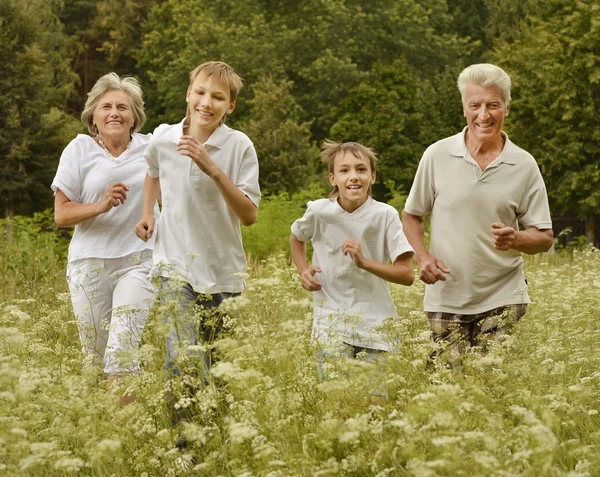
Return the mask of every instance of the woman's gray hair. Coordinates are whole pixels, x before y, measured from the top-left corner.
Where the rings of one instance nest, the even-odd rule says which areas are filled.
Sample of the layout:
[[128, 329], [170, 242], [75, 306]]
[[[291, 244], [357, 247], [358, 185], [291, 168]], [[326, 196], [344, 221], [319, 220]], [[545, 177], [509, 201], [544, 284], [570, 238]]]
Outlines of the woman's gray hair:
[[474, 64], [469, 66], [462, 71], [458, 77], [457, 83], [461, 96], [463, 104], [464, 102], [468, 84], [475, 84], [486, 87], [489, 86], [497, 86], [502, 90], [503, 96], [507, 107], [510, 103], [511, 97], [510, 93], [511, 85], [511, 80], [509, 75], [501, 68], [492, 64], [484, 63], [480, 64]]
[[135, 78], [127, 76], [119, 77], [116, 73], [112, 72], [101, 77], [95, 84], [89, 93], [84, 109], [81, 115], [81, 120], [87, 127], [90, 133], [94, 136], [98, 135], [98, 130], [93, 121], [94, 112], [100, 99], [107, 91], [118, 90], [125, 92], [129, 97], [133, 115], [134, 123], [131, 132], [138, 132], [142, 127], [146, 120], [144, 109], [143, 92], [138, 82]]

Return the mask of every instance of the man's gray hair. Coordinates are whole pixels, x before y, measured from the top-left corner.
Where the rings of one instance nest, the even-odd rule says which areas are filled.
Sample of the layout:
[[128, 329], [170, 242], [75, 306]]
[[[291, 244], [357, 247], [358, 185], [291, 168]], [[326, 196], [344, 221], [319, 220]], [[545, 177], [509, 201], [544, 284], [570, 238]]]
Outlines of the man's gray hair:
[[507, 106], [510, 104], [511, 97], [510, 93], [511, 85], [511, 80], [509, 75], [501, 68], [492, 64], [486, 63], [474, 64], [469, 66], [462, 71], [458, 77], [457, 83], [461, 96], [463, 104], [468, 84], [476, 84], [482, 86], [498, 86], [502, 91], [504, 99]]

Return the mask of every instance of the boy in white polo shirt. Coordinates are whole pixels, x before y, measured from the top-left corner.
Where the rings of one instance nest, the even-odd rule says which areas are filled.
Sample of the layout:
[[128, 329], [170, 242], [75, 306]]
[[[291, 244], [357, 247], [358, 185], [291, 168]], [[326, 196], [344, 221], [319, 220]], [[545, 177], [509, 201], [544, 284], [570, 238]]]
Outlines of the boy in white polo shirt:
[[[246, 135], [225, 125], [225, 117], [234, 110], [242, 79], [226, 63], [213, 61], [199, 65], [190, 74], [190, 81], [186, 96], [187, 114], [182, 122], [172, 125], [161, 125], [156, 129], [145, 154], [148, 167], [144, 188], [145, 206], [143, 216], [136, 226], [136, 234], [143, 240], [148, 240], [154, 232], [154, 203], [160, 198], [162, 209], [153, 257], [154, 262], [153, 275], [161, 277], [161, 300], [163, 304], [175, 301], [178, 307], [167, 332], [167, 368], [176, 371], [174, 363], [179, 353], [200, 355], [203, 359], [202, 378], [206, 381], [211, 363], [210, 343], [218, 334], [221, 322], [220, 314], [200, 311], [217, 308], [223, 300], [240, 294], [244, 287], [243, 275], [247, 267], [239, 222], [248, 226], [256, 221], [260, 197], [257, 156], [252, 143]], [[187, 345], [205, 344], [192, 352], [187, 351]], [[196, 318], [190, 319], [192, 308]]]
[[[308, 203], [305, 215], [292, 224], [290, 242], [292, 258], [298, 269], [303, 287], [314, 292], [314, 317], [312, 335], [320, 349], [319, 356], [323, 357], [331, 354], [356, 357], [358, 353], [365, 352], [367, 361], [377, 361], [382, 354], [391, 348], [378, 329], [386, 318], [397, 318], [397, 313], [389, 290], [388, 281], [408, 286], [414, 282], [414, 272], [411, 259], [413, 251], [404, 234], [398, 212], [391, 206], [374, 200], [370, 194], [375, 178], [376, 157], [372, 150], [360, 144], [352, 142], [341, 144], [327, 141], [323, 146], [322, 160], [328, 165], [330, 183], [334, 188], [329, 197]], [[311, 241], [313, 246], [312, 266], [307, 263], [306, 241]]]

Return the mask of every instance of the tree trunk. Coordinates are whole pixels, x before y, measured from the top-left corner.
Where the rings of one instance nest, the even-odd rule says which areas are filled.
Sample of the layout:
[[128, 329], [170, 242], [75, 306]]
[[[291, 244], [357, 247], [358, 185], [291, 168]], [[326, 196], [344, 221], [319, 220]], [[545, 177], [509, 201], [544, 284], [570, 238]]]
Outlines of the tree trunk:
[[596, 230], [595, 225], [595, 216], [593, 215], [589, 215], [586, 219], [585, 225], [585, 229], [587, 240], [587, 242], [593, 245], [597, 245], [595, 243]]

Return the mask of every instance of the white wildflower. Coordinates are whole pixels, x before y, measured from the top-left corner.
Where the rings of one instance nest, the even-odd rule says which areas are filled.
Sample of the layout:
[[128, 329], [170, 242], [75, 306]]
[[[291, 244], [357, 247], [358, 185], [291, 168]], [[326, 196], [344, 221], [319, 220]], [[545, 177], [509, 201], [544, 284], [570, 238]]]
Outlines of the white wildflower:
[[54, 466], [55, 469], [65, 472], [76, 472], [80, 470], [84, 466], [84, 462], [82, 459], [78, 458], [65, 457], [57, 461]]
[[231, 422], [228, 427], [229, 427], [229, 434], [233, 442], [239, 444], [254, 437], [258, 435], [258, 431], [253, 427], [247, 423], [235, 422]]
[[453, 445], [459, 443], [463, 440], [462, 437], [458, 436], [442, 436], [440, 437], [435, 437], [431, 439], [432, 444], [439, 447], [442, 446]]
[[121, 444], [120, 440], [114, 439], [104, 439], [97, 444], [97, 447], [100, 452], [112, 453], [117, 451], [121, 448]]
[[343, 444], [351, 444], [358, 440], [360, 436], [360, 432], [356, 431], [348, 431], [342, 433], [338, 435], [338, 441]]

